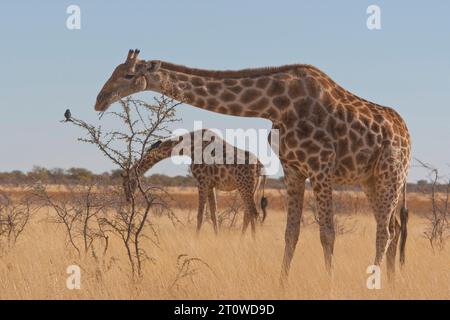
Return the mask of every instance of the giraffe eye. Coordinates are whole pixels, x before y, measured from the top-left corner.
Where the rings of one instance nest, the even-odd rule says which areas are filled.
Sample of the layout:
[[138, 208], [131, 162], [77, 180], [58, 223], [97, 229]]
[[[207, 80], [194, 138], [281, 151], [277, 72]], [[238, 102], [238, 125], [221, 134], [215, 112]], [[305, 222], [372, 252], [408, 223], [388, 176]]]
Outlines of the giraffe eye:
[[126, 77], [124, 78], [129, 79], [131, 79], [135, 76], [131, 74], [128, 74], [124, 76]]

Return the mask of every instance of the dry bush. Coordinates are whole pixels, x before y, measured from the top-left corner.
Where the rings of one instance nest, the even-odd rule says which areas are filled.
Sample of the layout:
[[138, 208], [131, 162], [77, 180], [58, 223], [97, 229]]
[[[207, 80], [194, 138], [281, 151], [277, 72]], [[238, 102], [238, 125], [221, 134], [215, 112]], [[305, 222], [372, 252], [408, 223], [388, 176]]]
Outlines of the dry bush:
[[101, 217], [106, 208], [104, 197], [105, 192], [98, 192], [98, 187], [93, 181], [87, 184], [75, 186], [68, 184], [64, 188], [66, 191], [63, 196], [54, 197], [47, 191], [46, 186], [38, 184], [35, 188], [34, 193], [44, 206], [48, 207], [53, 209], [54, 214], [47, 219], [48, 222], [62, 225], [66, 233], [68, 245], [74, 249], [80, 257], [82, 251], [85, 256], [90, 252], [94, 258], [97, 256], [94, 243], [98, 242], [99, 246], [103, 247], [102, 251], [104, 256], [108, 248], [109, 238], [101, 221]]
[[[429, 222], [427, 228], [424, 232], [424, 235], [428, 240], [433, 250], [436, 249], [442, 250], [445, 246], [446, 241], [450, 235], [450, 225], [449, 221], [450, 213], [450, 180], [441, 177], [437, 168], [432, 165], [416, 159], [420, 166], [427, 170], [428, 170], [428, 177], [430, 181], [431, 191], [428, 195], [431, 201], [431, 213], [426, 216]], [[441, 187], [444, 186], [444, 192], [438, 192], [438, 187]]]
[[6, 193], [0, 190], [0, 252], [9, 249], [14, 246], [25, 229], [33, 214], [39, 210], [39, 205], [37, 205], [33, 196], [28, 187], [21, 191], [23, 196], [19, 199], [13, 199]]
[[[350, 192], [341, 191], [333, 193], [334, 219], [334, 224], [336, 235], [342, 235], [356, 232], [358, 222], [355, 218], [360, 211], [364, 201], [362, 197], [357, 192]], [[312, 212], [312, 218], [308, 219], [303, 214], [302, 221], [304, 225], [319, 224], [319, 221], [315, 198], [312, 192], [305, 192], [305, 201], [304, 208]]]
[[[124, 177], [136, 176], [136, 192], [130, 195], [129, 201], [125, 201], [124, 190], [116, 186], [111, 188], [102, 198], [107, 201], [105, 205], [108, 209], [99, 220], [99, 225], [105, 227], [105, 233], [117, 236], [121, 241], [126, 251], [131, 268], [132, 275], [142, 276], [142, 268], [144, 261], [149, 260], [146, 252], [141, 246], [141, 239], [147, 237], [153, 239], [154, 244], [158, 244], [157, 232], [149, 221], [149, 216], [153, 213], [161, 215], [161, 212], [167, 209], [169, 216], [173, 217], [166, 204], [161, 188], [146, 184], [138, 174], [137, 169], [145, 154], [148, 146], [163, 138], [169, 133], [168, 124], [179, 120], [175, 118], [175, 109], [180, 103], [170, 98], [163, 96], [155, 99], [155, 103], [151, 104], [138, 100], [127, 98], [119, 101], [120, 111], [108, 112], [101, 116], [108, 116], [124, 124], [124, 129], [105, 131], [101, 126], [97, 127], [75, 118], [71, 118], [68, 122], [77, 126], [86, 132], [87, 136], [77, 140], [96, 146], [103, 154], [107, 158], [121, 170]], [[132, 189], [130, 179], [125, 179], [128, 189]]]
[[237, 224], [238, 220], [239, 213], [244, 211], [243, 206], [240, 196], [237, 192], [233, 192], [230, 196], [224, 199], [224, 207], [225, 209], [218, 212], [218, 223], [220, 228], [224, 227], [226, 228], [233, 229], [239, 227]]
[[216, 276], [213, 270], [208, 263], [199, 258], [195, 257], [191, 257], [186, 254], [182, 254], [177, 257], [176, 267], [177, 265], [177, 271], [176, 275], [169, 288], [169, 292], [170, 292], [174, 295], [181, 291], [184, 293], [188, 293], [189, 285], [195, 285], [195, 276], [196, 276], [203, 271], [208, 271], [215, 276]]
[[154, 246], [159, 247], [159, 234], [153, 223], [149, 219], [150, 215], [155, 216], [167, 215], [171, 221], [178, 221], [172, 211], [167, 206], [164, 198], [158, 192], [160, 188], [151, 186], [152, 187], [142, 188], [138, 193], [143, 199], [137, 200], [138, 195], [132, 195], [132, 202], [127, 202], [123, 196], [123, 189], [118, 185], [117, 187], [108, 189], [108, 195], [104, 195], [107, 203], [107, 209], [101, 219], [101, 223], [105, 228], [106, 233], [112, 234], [118, 237], [121, 241], [126, 251], [133, 275], [142, 276], [142, 267], [144, 262], [151, 259], [145, 250], [141, 246], [142, 239], [148, 239]]
[[364, 193], [356, 191], [339, 191], [333, 192], [333, 196], [334, 208], [335, 212], [339, 214], [343, 214], [358, 215], [362, 213], [367, 212], [371, 213], [372, 211], [364, 194]]

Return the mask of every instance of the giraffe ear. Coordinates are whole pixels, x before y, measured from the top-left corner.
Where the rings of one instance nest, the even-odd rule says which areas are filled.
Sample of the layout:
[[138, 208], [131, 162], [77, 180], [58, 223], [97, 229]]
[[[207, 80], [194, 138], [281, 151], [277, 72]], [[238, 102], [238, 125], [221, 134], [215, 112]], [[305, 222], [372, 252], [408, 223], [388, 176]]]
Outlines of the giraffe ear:
[[151, 61], [148, 63], [147, 70], [149, 72], [154, 72], [158, 71], [161, 66], [161, 61]]

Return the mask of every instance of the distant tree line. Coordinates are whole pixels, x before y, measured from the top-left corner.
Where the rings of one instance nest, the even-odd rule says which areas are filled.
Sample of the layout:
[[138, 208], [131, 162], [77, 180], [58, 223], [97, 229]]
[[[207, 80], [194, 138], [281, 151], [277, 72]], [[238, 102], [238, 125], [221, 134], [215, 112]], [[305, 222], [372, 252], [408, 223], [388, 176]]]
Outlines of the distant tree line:
[[[0, 185], [16, 186], [38, 182], [46, 184], [84, 184], [95, 180], [98, 183], [107, 185], [121, 183], [121, 171], [117, 170], [96, 174], [85, 168], [72, 168], [66, 169], [58, 168], [48, 169], [43, 167], [35, 166], [30, 172], [24, 172], [17, 170], [6, 172], [0, 172]], [[170, 177], [162, 174], [154, 174], [149, 176], [144, 177], [143, 181], [150, 184], [174, 187], [191, 187], [196, 186], [195, 180], [191, 175]], [[420, 180], [415, 183], [408, 183], [408, 192], [420, 192], [427, 193], [431, 192], [432, 184], [427, 180]], [[267, 178], [267, 188], [280, 189], [284, 189], [283, 177], [278, 178]], [[440, 184], [436, 186], [436, 192], [446, 192], [448, 184]], [[350, 186], [339, 186], [338, 190], [359, 190], [358, 187]]]
[[[35, 166], [31, 171], [25, 172], [18, 170], [7, 172], [0, 172], [0, 185], [7, 185], [16, 186], [38, 182], [45, 184], [84, 184], [95, 180], [98, 183], [106, 185], [120, 183], [122, 178], [121, 174], [121, 170], [113, 170], [99, 174], [94, 173], [87, 169], [83, 168], [72, 168], [66, 169], [58, 168], [48, 169], [43, 167]], [[143, 181], [151, 184], [175, 187], [185, 187], [196, 186], [195, 180], [191, 175], [170, 177], [162, 174], [154, 174], [149, 176], [144, 177]], [[273, 188], [284, 188], [282, 178], [279, 179], [268, 179], [268, 185]]]

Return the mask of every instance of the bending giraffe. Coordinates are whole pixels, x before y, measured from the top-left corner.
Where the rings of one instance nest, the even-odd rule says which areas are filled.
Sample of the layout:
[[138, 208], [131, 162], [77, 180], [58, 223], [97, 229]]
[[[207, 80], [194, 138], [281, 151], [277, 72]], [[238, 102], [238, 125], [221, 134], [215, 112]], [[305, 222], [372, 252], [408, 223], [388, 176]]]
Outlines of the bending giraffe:
[[200, 108], [224, 114], [246, 117], [260, 117], [272, 121], [274, 128], [279, 130], [279, 157], [283, 166], [288, 208], [285, 236], [285, 247], [282, 268], [282, 280], [286, 280], [299, 236], [306, 178], [311, 182], [318, 210], [320, 237], [327, 270], [331, 273], [335, 239], [334, 217], [332, 207], [332, 189], [334, 184], [357, 184], [361, 185], [373, 209], [376, 222], [376, 250], [374, 264], [380, 265], [386, 253], [389, 277], [394, 274], [397, 246], [400, 237], [400, 262], [404, 264], [407, 221], [406, 197], [402, 197], [400, 215], [395, 211], [401, 195], [406, 193], [406, 180], [410, 159], [410, 137], [405, 122], [395, 110], [370, 102], [351, 93], [340, 86], [324, 73], [313, 66], [300, 64], [268, 68], [248, 69], [236, 71], [216, 71], [197, 69], [156, 60], [145, 61], [138, 59], [139, 50], [130, 50], [125, 62], [116, 67], [98, 95], [95, 107], [96, 111], [104, 111], [115, 101], [131, 94], [147, 90], [161, 93], [176, 98], [182, 95], [187, 103]]
[[[123, 175], [123, 186], [128, 202], [137, 187], [138, 177], [142, 176], [157, 163], [174, 155], [188, 156], [192, 159], [191, 170], [193, 176], [197, 182], [198, 194], [197, 233], [199, 233], [202, 226], [206, 202], [208, 202], [213, 227], [216, 234], [218, 233], [218, 226], [216, 214], [217, 203], [215, 190], [228, 191], [238, 191], [245, 207], [242, 234], [244, 234], [250, 223], [253, 236], [255, 232], [255, 222], [258, 216], [255, 200], [258, 188], [261, 184], [263, 191], [260, 204], [263, 213], [262, 222], [264, 222], [267, 214], [266, 209], [268, 201], [264, 194], [266, 176], [262, 174], [264, 165], [251, 153], [237, 148], [227, 143], [212, 131], [204, 130], [195, 131], [179, 137], [156, 142], [147, 150], [143, 157], [134, 164], [130, 170], [130, 176]], [[207, 155], [203, 151], [209, 147], [215, 147], [211, 150], [217, 151], [216, 147], [222, 149], [222, 156], [215, 158]], [[229, 165], [226, 158], [232, 152], [233, 160]], [[194, 157], [201, 156], [200, 163], [194, 163]], [[202, 146], [196, 149], [197, 143]], [[182, 151], [177, 153], [174, 151]]]

